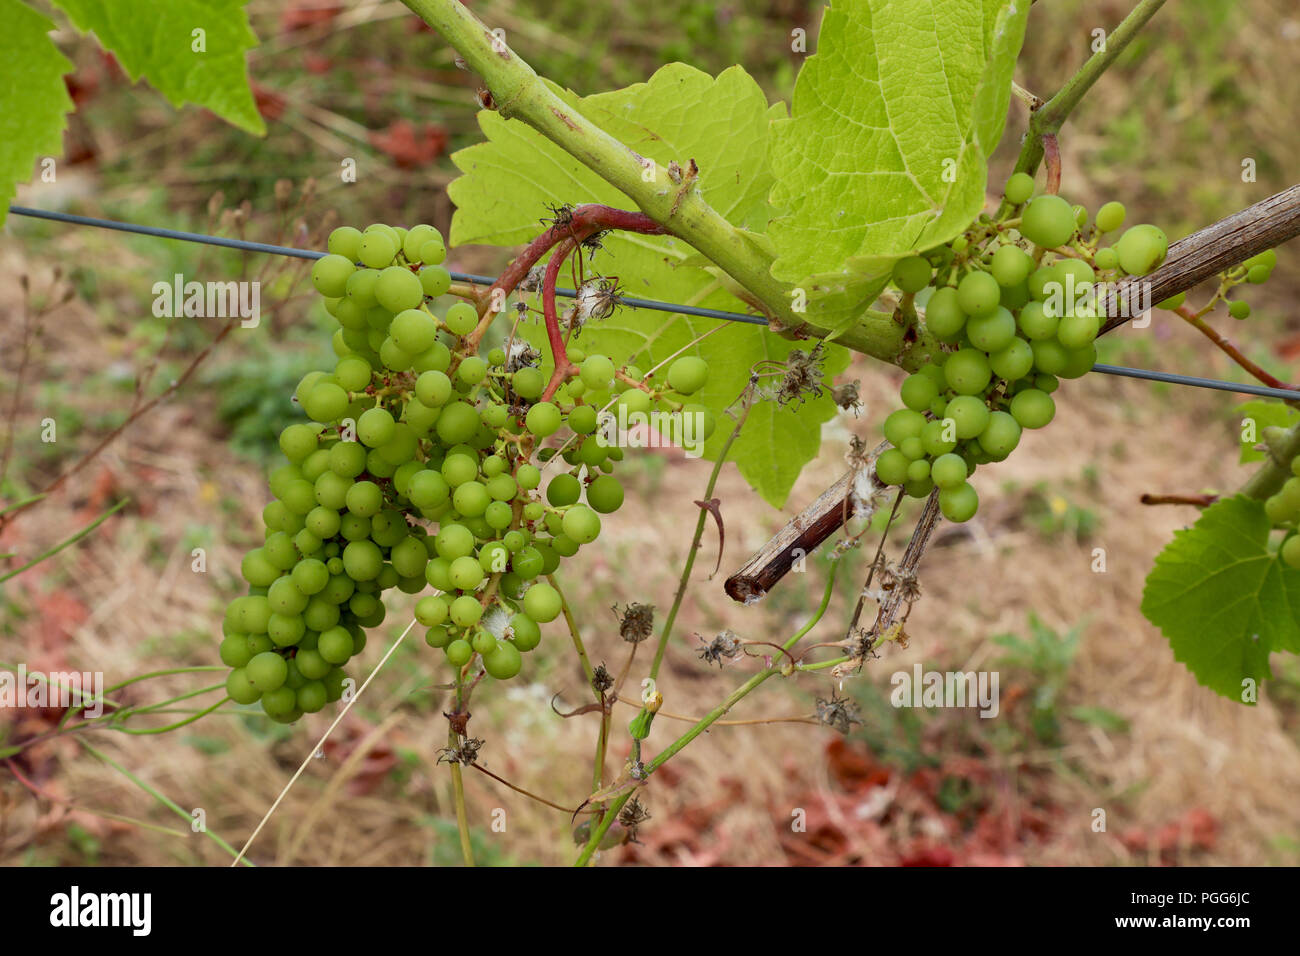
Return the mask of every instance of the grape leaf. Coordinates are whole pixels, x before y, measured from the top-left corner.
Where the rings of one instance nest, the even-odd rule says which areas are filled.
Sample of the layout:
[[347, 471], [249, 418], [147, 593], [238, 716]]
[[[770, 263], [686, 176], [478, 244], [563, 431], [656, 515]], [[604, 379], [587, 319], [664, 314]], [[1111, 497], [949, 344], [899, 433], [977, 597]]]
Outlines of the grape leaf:
[[[765, 153], [770, 120], [785, 113], [780, 103], [770, 108], [760, 88], [744, 70], [735, 66], [714, 77], [679, 63], [660, 68], [646, 83], [584, 98], [552, 87], [569, 106], [661, 167], [674, 159], [684, 167], [694, 158], [699, 168], [699, 187], [706, 200], [754, 242], [762, 244], [772, 178]], [[633, 209], [633, 201], [525, 124], [486, 110], [478, 118], [488, 141], [458, 151], [451, 158], [462, 174], [448, 189], [456, 208], [450, 238], [454, 245], [473, 243], [516, 245], [536, 237], [551, 205], [596, 202]], [[705, 332], [718, 329], [684, 354], [698, 354], [710, 364], [710, 381], [692, 398], [718, 415], [718, 429], [705, 446], [704, 456], [715, 460], [732, 424], [722, 413], [740, 395], [756, 362], [782, 362], [793, 349], [812, 346], [792, 343], [753, 326], [623, 307], [609, 319], [589, 324], [577, 340], [582, 349], [607, 353], [619, 364], [630, 361], [646, 372]], [[619, 278], [626, 295], [735, 311], [746, 309], [691, 248], [677, 238], [616, 234], [607, 236], [589, 266]], [[759, 402], [729, 454], [749, 483], [770, 503], [780, 508], [804, 464], [818, 454], [821, 425], [837, 413], [828, 394], [792, 406]], [[825, 368], [828, 379], [848, 366], [848, 352], [836, 346], [827, 349]], [[540, 346], [545, 338], [539, 323], [521, 328], [520, 335]], [[563, 285], [570, 285], [567, 265]]]
[[1240, 700], [1246, 678], [1258, 683], [1272, 676], [1267, 656], [1274, 651], [1300, 652], [1300, 571], [1288, 567], [1267, 547], [1270, 524], [1260, 501], [1240, 495], [1220, 500], [1206, 508], [1192, 528], [1180, 530], [1160, 554], [1146, 580], [1141, 611], [1169, 640], [1177, 660], [1183, 662], [1202, 684], [1227, 697]]
[[1268, 427], [1292, 428], [1300, 417], [1300, 413], [1280, 401], [1257, 399], [1240, 404], [1236, 409], [1242, 419], [1253, 419], [1254, 425], [1255, 441], [1241, 441], [1240, 465], [1264, 460], [1268, 455], [1254, 447], [1263, 440], [1263, 430]]
[[[177, 107], [189, 102], [204, 107], [238, 127], [258, 135], [265, 133], [265, 124], [255, 105], [247, 74], [246, 53], [258, 43], [243, 8], [248, 0], [54, 0], [80, 30], [94, 32], [104, 47], [115, 54], [133, 82], [143, 77]], [[193, 49], [201, 40], [203, 52]]]
[[8, 25], [0, 35], [0, 225], [5, 220], [10, 202], [16, 193], [15, 183], [28, 180], [38, 157], [58, 155], [62, 153], [62, 132], [66, 124], [65, 116], [74, 108], [62, 76], [73, 69], [72, 64], [61, 54], [48, 35], [55, 26], [53, 22], [17, 0], [0, 0], [0, 14]]
[[984, 205], [988, 157], [1001, 138], [1007, 114], [1013, 69], [1023, 40], [1030, 0], [934, 0], [920, 5], [886, 0], [837, 0], [824, 13], [816, 53], [806, 61], [796, 80], [791, 118], [773, 125], [772, 162], [776, 183], [770, 201], [780, 212], [768, 229], [778, 252], [773, 275], [830, 294], [851, 291], [861, 307], [884, 287], [892, 262], [909, 252], [924, 250], [954, 238], [974, 220]]

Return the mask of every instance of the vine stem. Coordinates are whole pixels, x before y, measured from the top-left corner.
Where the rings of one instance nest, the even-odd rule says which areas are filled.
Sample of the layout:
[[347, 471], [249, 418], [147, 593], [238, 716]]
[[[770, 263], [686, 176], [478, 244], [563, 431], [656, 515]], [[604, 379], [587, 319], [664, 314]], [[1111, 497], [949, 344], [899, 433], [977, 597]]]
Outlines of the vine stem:
[[1237, 364], [1263, 384], [1280, 389], [1294, 389], [1293, 385], [1286, 383], [1269, 373], [1242, 353], [1236, 345], [1212, 327], [1189, 307], [1185, 303], [1175, 310], [1188, 324], [1199, 331]]
[[[697, 523], [671, 608], [665, 619], [649, 674], [651, 679], [657, 678], [674, 625], [688, 587], [693, 566], [701, 545], [709, 514], [706, 509], [700, 507]], [[744, 404], [733, 428], [719, 452], [701, 500], [708, 501], [712, 498], [722, 467], [750, 412], [754, 400], [752, 387], [748, 387], [744, 395]]]
[[[737, 703], [771, 677], [781, 674], [793, 673], [793, 665], [783, 663], [768, 667], [754, 674], [665, 749], [659, 752], [645, 767], [645, 777], [649, 775], [720, 719]], [[574, 864], [579, 867], [588, 865], [602, 838], [617, 817], [619, 812], [635, 791], [630, 790], [616, 799], [593, 827], [589, 839]], [[819, 623], [829, 606], [832, 597], [836, 575], [841, 559], [837, 558], [832, 564], [821, 603], [808, 622], [782, 645], [782, 650], [788, 652]]]
[[[1103, 48], [1092, 55], [1053, 97], [1032, 113], [1015, 171], [1034, 175], [1044, 157], [1047, 136], [1055, 139], [1065, 121], [1084, 96], [1104, 73], [1125, 50], [1147, 22], [1164, 6], [1165, 0], [1141, 0], [1116, 28], [1106, 37]], [[1059, 161], [1056, 175], [1059, 180]]]
[[[466, 867], [475, 867], [468, 823], [462, 769], [459, 763], [452, 761], [451, 768], [454, 800], [461, 851]], [[458, 736], [453, 728], [448, 729], [448, 748], [455, 749], [459, 744]]]

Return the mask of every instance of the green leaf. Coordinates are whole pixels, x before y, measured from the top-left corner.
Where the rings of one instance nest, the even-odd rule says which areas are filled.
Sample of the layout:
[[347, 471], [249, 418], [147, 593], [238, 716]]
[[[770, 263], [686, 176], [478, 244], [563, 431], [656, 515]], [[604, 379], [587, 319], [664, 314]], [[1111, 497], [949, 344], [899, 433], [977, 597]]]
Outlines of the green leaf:
[[[647, 83], [585, 98], [554, 88], [569, 106], [661, 167], [674, 160], [684, 167], [694, 158], [700, 170], [698, 184], [704, 198], [731, 222], [746, 229], [749, 241], [763, 245], [772, 178], [765, 153], [770, 121], [784, 110], [768, 106], [760, 88], [742, 68], [732, 67], [715, 78], [683, 64], [671, 64], [658, 70]], [[594, 202], [634, 209], [633, 201], [525, 124], [486, 110], [478, 118], [488, 141], [456, 152], [451, 159], [463, 174], [450, 185], [449, 194], [457, 207], [450, 234], [452, 244], [518, 245], [536, 237], [551, 205]], [[710, 382], [692, 398], [718, 415], [718, 429], [705, 447], [705, 457], [715, 458], [732, 424], [722, 413], [740, 394], [756, 361], [783, 361], [793, 349], [812, 347], [783, 339], [753, 326], [623, 307], [612, 318], [588, 326], [577, 341], [586, 351], [607, 353], [619, 364], [630, 361], [646, 372], [708, 330], [719, 329], [690, 350], [710, 363]], [[610, 234], [588, 268], [618, 277], [626, 295], [734, 311], [746, 310], [692, 248], [676, 238]], [[729, 455], [751, 485], [771, 504], [781, 507], [803, 466], [818, 454], [821, 425], [838, 412], [828, 394], [799, 405], [782, 407], [767, 401], [756, 407]], [[848, 352], [834, 345], [827, 350], [827, 380], [848, 366]], [[539, 323], [522, 329], [520, 335], [540, 347], [545, 333]]]
[[1236, 410], [1243, 420], [1253, 418], [1255, 441], [1241, 441], [1240, 465], [1264, 460], [1267, 456], [1266, 452], [1258, 450], [1254, 446], [1263, 441], [1264, 428], [1273, 427], [1292, 428], [1300, 419], [1300, 412], [1277, 400], [1255, 399], [1239, 405]]
[[[177, 108], [188, 102], [208, 109], [239, 128], [260, 135], [265, 132], [265, 124], [255, 105], [247, 74], [246, 55], [257, 43], [243, 8], [247, 0], [54, 0], [81, 31], [93, 31], [103, 46], [114, 54], [134, 82], [143, 76]], [[194, 50], [201, 42], [202, 52]]]
[[62, 76], [73, 70], [72, 64], [60, 53], [48, 34], [56, 26], [49, 19], [17, 0], [0, 0], [0, 13], [6, 26], [0, 34], [0, 225], [4, 223], [10, 202], [16, 194], [15, 184], [29, 179], [38, 157], [62, 155], [62, 132], [66, 125], [66, 115], [74, 109]]
[[1179, 530], [1157, 559], [1147, 579], [1142, 604], [1142, 613], [1168, 637], [1177, 660], [1183, 662], [1202, 684], [1227, 697], [1241, 701], [1246, 678], [1258, 684], [1271, 676], [1267, 655], [1274, 651], [1300, 652], [1300, 571], [1285, 566], [1267, 546], [1271, 524], [1260, 501], [1239, 495], [1211, 504], [1190, 529]]
[[796, 81], [791, 118], [773, 125], [772, 165], [777, 182], [770, 199], [781, 213], [768, 228], [779, 254], [772, 271], [781, 280], [821, 287], [827, 294], [851, 291], [857, 308], [869, 303], [883, 288], [896, 258], [944, 243], [961, 233], [984, 208], [988, 158], [1002, 136], [1013, 76], [1031, 0], [932, 0], [922, 5], [887, 0], [838, 0], [825, 11], [816, 53], [805, 62]]

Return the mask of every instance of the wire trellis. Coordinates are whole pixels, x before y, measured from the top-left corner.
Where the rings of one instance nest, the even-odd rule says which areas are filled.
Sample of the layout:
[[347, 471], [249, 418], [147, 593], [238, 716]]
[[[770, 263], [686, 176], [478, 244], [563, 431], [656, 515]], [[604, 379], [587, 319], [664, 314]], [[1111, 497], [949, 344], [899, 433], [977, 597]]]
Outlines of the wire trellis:
[[[71, 224], [89, 226], [149, 236], [211, 245], [238, 250], [313, 260], [324, 257], [326, 253], [317, 251], [97, 218], [22, 206], [9, 206], [9, 214]], [[1093, 366], [1093, 371], [1110, 375], [1294, 401], [1300, 397], [1297, 391], [1247, 383], [1236, 383], [1215, 379], [1098, 363]], [[619, 303], [625, 306], [762, 326], [768, 326], [768, 320], [762, 316], [638, 298], [620, 296]], [[452, 280], [489, 287], [496, 281], [495, 277], [450, 271]], [[575, 298], [578, 293], [573, 289], [556, 288], [557, 296]]]

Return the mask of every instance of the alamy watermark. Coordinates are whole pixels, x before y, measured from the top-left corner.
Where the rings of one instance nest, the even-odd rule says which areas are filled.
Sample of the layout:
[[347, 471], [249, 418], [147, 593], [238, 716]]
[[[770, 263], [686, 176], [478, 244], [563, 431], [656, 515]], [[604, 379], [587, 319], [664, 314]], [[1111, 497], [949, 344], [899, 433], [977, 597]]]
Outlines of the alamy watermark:
[[137, 937], [151, 935], [151, 894], [146, 892], [120, 893], [104, 893], [82, 892], [79, 886], [73, 885], [68, 893], [56, 893], [51, 898], [50, 926], [61, 928], [92, 927], [127, 927]]
[[981, 718], [993, 718], [999, 714], [999, 674], [995, 671], [947, 672], [929, 671], [923, 672], [921, 664], [916, 663], [912, 672], [898, 671], [891, 676], [892, 691], [889, 699], [894, 707], [952, 708], [979, 707]]
[[681, 447], [689, 459], [703, 456], [706, 421], [704, 413], [696, 411], [630, 411], [620, 404], [616, 414], [606, 411], [600, 413], [596, 435], [597, 444], [601, 447], [660, 448]]
[[186, 282], [184, 275], [177, 273], [170, 282], [158, 280], [152, 287], [154, 316], [171, 318], [180, 317], [228, 318], [237, 317], [241, 319], [241, 327], [254, 329], [260, 322], [260, 281], [201, 282], [193, 280]]
[[16, 672], [0, 671], [0, 710], [11, 708], [82, 707], [86, 716], [96, 718], [103, 716], [103, 672], [50, 672], [28, 671], [25, 664], [19, 664]]

